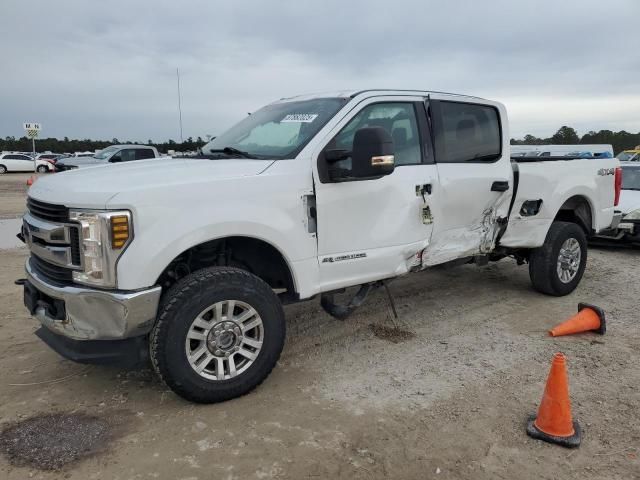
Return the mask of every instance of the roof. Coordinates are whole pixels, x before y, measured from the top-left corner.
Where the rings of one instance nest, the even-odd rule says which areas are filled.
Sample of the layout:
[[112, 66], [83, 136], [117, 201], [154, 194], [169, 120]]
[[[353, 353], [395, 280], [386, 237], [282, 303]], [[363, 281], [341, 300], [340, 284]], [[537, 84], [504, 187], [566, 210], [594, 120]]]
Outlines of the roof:
[[117, 145], [110, 145], [110, 147], [127, 148], [138, 148], [142, 147], [151, 148], [155, 148], [153, 147], [148, 145], [140, 144], [119, 144]]
[[473, 96], [439, 91], [419, 90], [397, 89], [366, 89], [364, 90], [345, 90], [322, 92], [313, 93], [281, 98], [279, 102], [290, 101], [300, 101], [321, 98], [353, 98], [361, 94], [368, 93], [372, 95], [372, 96], [399, 93], [407, 95], [411, 95], [422, 96], [432, 94], [441, 94], [474, 99], [485, 100], [484, 98]]

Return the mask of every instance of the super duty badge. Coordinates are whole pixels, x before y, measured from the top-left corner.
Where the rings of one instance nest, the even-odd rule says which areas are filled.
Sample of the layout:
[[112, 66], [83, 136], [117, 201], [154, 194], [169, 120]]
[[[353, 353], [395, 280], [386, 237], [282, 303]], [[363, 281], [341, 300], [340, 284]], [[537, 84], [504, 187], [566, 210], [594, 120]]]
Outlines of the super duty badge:
[[323, 258], [322, 263], [332, 263], [346, 260], [350, 260], [355, 259], [368, 257], [366, 253], [354, 253], [356, 254], [343, 255], [335, 257], [327, 257]]

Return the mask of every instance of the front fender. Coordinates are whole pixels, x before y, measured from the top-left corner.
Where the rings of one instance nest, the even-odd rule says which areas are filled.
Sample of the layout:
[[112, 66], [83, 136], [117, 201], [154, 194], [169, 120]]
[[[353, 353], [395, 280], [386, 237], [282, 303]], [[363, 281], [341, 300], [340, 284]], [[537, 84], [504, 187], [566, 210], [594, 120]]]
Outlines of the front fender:
[[204, 185], [193, 184], [189, 189], [165, 188], [153, 194], [145, 191], [144, 200], [134, 193], [119, 196], [109, 203], [109, 208], [127, 208], [132, 211], [134, 239], [117, 263], [118, 288], [127, 290], [153, 286], [163, 270], [177, 256], [190, 248], [208, 241], [234, 236], [244, 236], [258, 239], [268, 243], [281, 252], [288, 264], [297, 285], [298, 280], [294, 265], [299, 262], [316, 257], [317, 248], [315, 237], [309, 234], [305, 226], [306, 214], [301, 199], [307, 191], [290, 175], [279, 175], [275, 177], [260, 176], [245, 178], [240, 181], [215, 182]]

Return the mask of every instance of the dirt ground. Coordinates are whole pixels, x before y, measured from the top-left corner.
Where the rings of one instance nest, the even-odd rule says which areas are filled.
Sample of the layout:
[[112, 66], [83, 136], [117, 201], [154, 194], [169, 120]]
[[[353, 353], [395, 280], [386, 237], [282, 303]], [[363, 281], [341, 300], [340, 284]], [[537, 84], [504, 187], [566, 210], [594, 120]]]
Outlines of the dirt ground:
[[[387, 298], [379, 291], [351, 318], [343, 323], [327, 316], [315, 300], [286, 308], [289, 336], [279, 365], [261, 387], [245, 397], [221, 404], [205, 406], [186, 403], [163, 387], [149, 370], [131, 371], [75, 364], [61, 359], [32, 334], [37, 326], [22, 305], [22, 290], [12, 282], [23, 275], [24, 249], [0, 251], [0, 426], [6, 430], [26, 419], [30, 424], [34, 452], [46, 454], [62, 435], [55, 433], [67, 422], [80, 425], [79, 435], [93, 423], [105, 432], [114, 421], [118, 429], [92, 441], [99, 445], [92, 454], [54, 470], [43, 470], [14, 458], [0, 457], [0, 478], [138, 479], [337, 479], [626, 479], [640, 478], [640, 325], [638, 314], [640, 251], [627, 249], [591, 249], [585, 277], [577, 291], [564, 298], [545, 297], [531, 290], [527, 269], [507, 260], [481, 268], [466, 266], [448, 270], [434, 270], [402, 278], [391, 284], [400, 316], [398, 326], [412, 334], [393, 335]], [[569, 450], [531, 439], [525, 435], [526, 418], [539, 404], [554, 351], [567, 354], [573, 413], [584, 429], [581, 448]], [[607, 335], [586, 334], [553, 339], [545, 331], [574, 313], [580, 301], [600, 305], [608, 315]], [[16, 214], [22, 211], [21, 188], [9, 195], [2, 179], [0, 199], [12, 198], [2, 214]], [[49, 430], [35, 430], [34, 424], [48, 426]]]
[[[8, 173], [0, 176], [0, 219], [13, 218], [23, 213], [25, 208], [24, 201], [26, 192], [28, 188], [26, 182], [34, 173]], [[39, 173], [36, 177], [40, 177]]]

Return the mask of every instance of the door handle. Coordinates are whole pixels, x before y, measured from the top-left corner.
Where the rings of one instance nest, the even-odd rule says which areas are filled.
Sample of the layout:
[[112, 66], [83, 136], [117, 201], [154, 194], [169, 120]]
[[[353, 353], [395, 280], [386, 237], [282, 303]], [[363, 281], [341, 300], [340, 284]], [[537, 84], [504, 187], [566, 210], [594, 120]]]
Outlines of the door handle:
[[509, 182], [507, 181], [494, 181], [491, 187], [491, 191], [496, 192], [504, 192], [508, 190], [509, 190]]
[[429, 196], [432, 192], [432, 185], [430, 184], [424, 184], [422, 185], [416, 185], [415, 189], [416, 193], [416, 196], [421, 196], [424, 198], [425, 194], [429, 194]]

